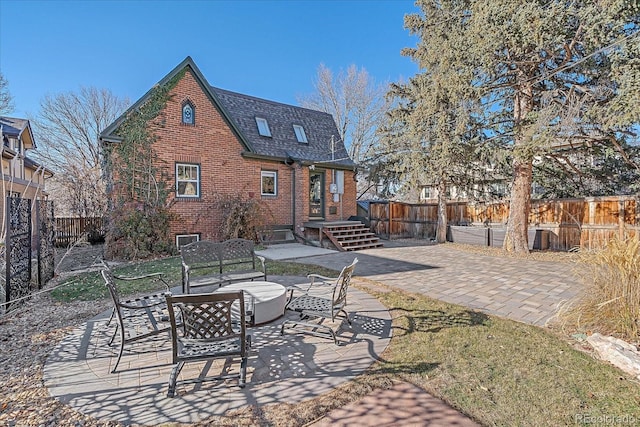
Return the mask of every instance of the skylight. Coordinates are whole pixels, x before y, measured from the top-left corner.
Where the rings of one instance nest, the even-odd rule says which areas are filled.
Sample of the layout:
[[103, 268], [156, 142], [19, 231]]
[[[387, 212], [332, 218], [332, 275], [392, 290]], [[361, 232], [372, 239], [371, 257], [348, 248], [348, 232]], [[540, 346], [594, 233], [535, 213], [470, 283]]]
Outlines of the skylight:
[[303, 127], [300, 125], [293, 125], [293, 128], [296, 135], [297, 141], [301, 143], [308, 143], [307, 137]]
[[260, 135], [263, 136], [271, 137], [271, 134], [267, 120], [263, 118], [256, 117], [256, 121], [258, 129]]

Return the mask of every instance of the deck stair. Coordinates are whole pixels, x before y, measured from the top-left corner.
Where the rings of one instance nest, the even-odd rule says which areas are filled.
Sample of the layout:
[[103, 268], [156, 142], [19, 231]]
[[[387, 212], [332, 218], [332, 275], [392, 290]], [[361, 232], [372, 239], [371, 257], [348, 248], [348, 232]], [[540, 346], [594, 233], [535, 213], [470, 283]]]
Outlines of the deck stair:
[[344, 223], [326, 224], [322, 227], [322, 232], [334, 245], [339, 251], [352, 251], [382, 247], [383, 245], [379, 238], [366, 227], [363, 223], [356, 221], [349, 221]]

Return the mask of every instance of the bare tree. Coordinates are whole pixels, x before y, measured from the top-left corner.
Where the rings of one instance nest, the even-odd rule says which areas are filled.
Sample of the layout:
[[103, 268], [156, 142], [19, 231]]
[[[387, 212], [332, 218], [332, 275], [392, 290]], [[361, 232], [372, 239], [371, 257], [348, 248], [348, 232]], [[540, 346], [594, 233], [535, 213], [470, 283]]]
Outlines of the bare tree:
[[299, 99], [300, 104], [304, 107], [321, 111], [331, 114], [336, 122], [341, 138], [344, 142], [352, 159], [359, 165], [364, 165], [371, 156], [371, 150], [377, 141], [376, 130], [389, 106], [385, 96], [388, 84], [377, 85], [374, 80], [363, 67], [359, 71], [355, 65], [350, 65], [346, 71], [340, 70], [335, 78], [332, 71], [323, 64], [319, 65], [314, 85], [317, 92]]
[[60, 207], [68, 209], [68, 214], [83, 216], [101, 216], [106, 208], [106, 197], [101, 168], [101, 154], [98, 139], [98, 134], [109, 125], [125, 110], [129, 103], [128, 99], [120, 99], [107, 89], [98, 89], [94, 87], [82, 87], [78, 93], [71, 92], [45, 96], [41, 103], [41, 110], [34, 123], [34, 128], [37, 135], [38, 149], [36, 156], [57, 174], [50, 190], [54, 199], [58, 201]]
[[13, 99], [8, 89], [8, 82], [2, 73], [0, 71], [0, 114], [4, 114], [12, 112], [14, 107]]

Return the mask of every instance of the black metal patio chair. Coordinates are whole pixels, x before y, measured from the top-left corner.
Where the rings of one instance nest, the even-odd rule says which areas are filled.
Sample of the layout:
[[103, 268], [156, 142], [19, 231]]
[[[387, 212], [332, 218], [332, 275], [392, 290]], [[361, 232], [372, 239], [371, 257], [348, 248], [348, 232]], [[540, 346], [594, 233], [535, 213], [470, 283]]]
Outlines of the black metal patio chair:
[[[332, 327], [321, 323], [326, 320], [333, 322], [340, 318], [346, 320], [351, 327], [349, 315], [345, 309], [347, 302], [347, 293], [358, 258], [354, 258], [353, 262], [349, 265], [344, 267], [338, 277], [332, 278], [310, 273], [307, 277], [311, 279], [310, 285], [302, 295], [294, 297], [292, 287], [290, 299], [284, 309], [300, 313], [299, 319], [286, 319], [281, 326], [281, 334], [285, 333], [285, 329], [291, 329], [302, 326], [302, 332], [326, 338], [332, 338], [337, 346], [338, 344], [336, 332]], [[316, 289], [325, 287], [324, 295], [318, 295]]]
[[[161, 273], [132, 277], [115, 276], [108, 265], [103, 262], [104, 267], [101, 272], [114, 305], [111, 315], [107, 323], [107, 327], [115, 317], [118, 321], [115, 329], [108, 343], [111, 347], [116, 337], [120, 331], [120, 346], [117, 361], [110, 372], [115, 373], [123, 355], [125, 345], [164, 333], [169, 333], [170, 329], [169, 318], [166, 305], [166, 296], [171, 294], [169, 286], [163, 278]], [[122, 299], [118, 290], [117, 281], [134, 281], [147, 278], [153, 278], [163, 284], [167, 291], [130, 299]]]
[[[251, 336], [246, 333], [245, 305], [243, 291], [219, 292], [205, 294], [192, 294], [166, 297], [171, 326], [172, 345], [174, 366], [169, 378], [168, 397], [174, 397], [176, 392], [177, 379], [185, 363], [192, 362], [239, 358], [240, 362], [239, 373], [213, 376], [202, 375], [197, 378], [184, 380], [180, 383], [200, 383], [206, 381], [237, 378], [239, 387], [245, 387], [248, 355], [251, 344]], [[178, 319], [182, 319], [182, 324], [178, 324]]]

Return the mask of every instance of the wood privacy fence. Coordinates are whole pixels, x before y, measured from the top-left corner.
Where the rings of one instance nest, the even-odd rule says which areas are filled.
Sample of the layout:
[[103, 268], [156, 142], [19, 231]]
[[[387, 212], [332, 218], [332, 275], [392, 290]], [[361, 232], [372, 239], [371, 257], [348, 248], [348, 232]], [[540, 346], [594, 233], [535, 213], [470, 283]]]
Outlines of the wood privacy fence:
[[74, 243], [80, 238], [89, 232], [96, 231], [100, 234], [103, 234], [105, 225], [103, 218], [99, 217], [82, 218], [72, 217], [60, 217], [55, 219], [56, 223], [55, 227], [56, 233], [56, 246], [61, 247], [66, 247]]
[[[575, 247], [590, 249], [601, 247], [614, 236], [636, 235], [640, 229], [640, 204], [637, 198], [632, 196], [613, 196], [577, 199], [556, 199], [532, 201], [529, 222], [530, 229], [547, 230], [549, 238], [549, 248], [555, 250], [568, 250]], [[388, 238], [434, 238], [437, 219], [437, 204], [413, 204], [394, 202], [382, 202], [370, 201], [369, 214], [372, 232]], [[447, 204], [447, 217], [450, 225], [461, 226], [488, 227], [494, 229], [504, 228], [507, 222], [509, 211], [508, 203], [485, 203], [451, 202]]]

